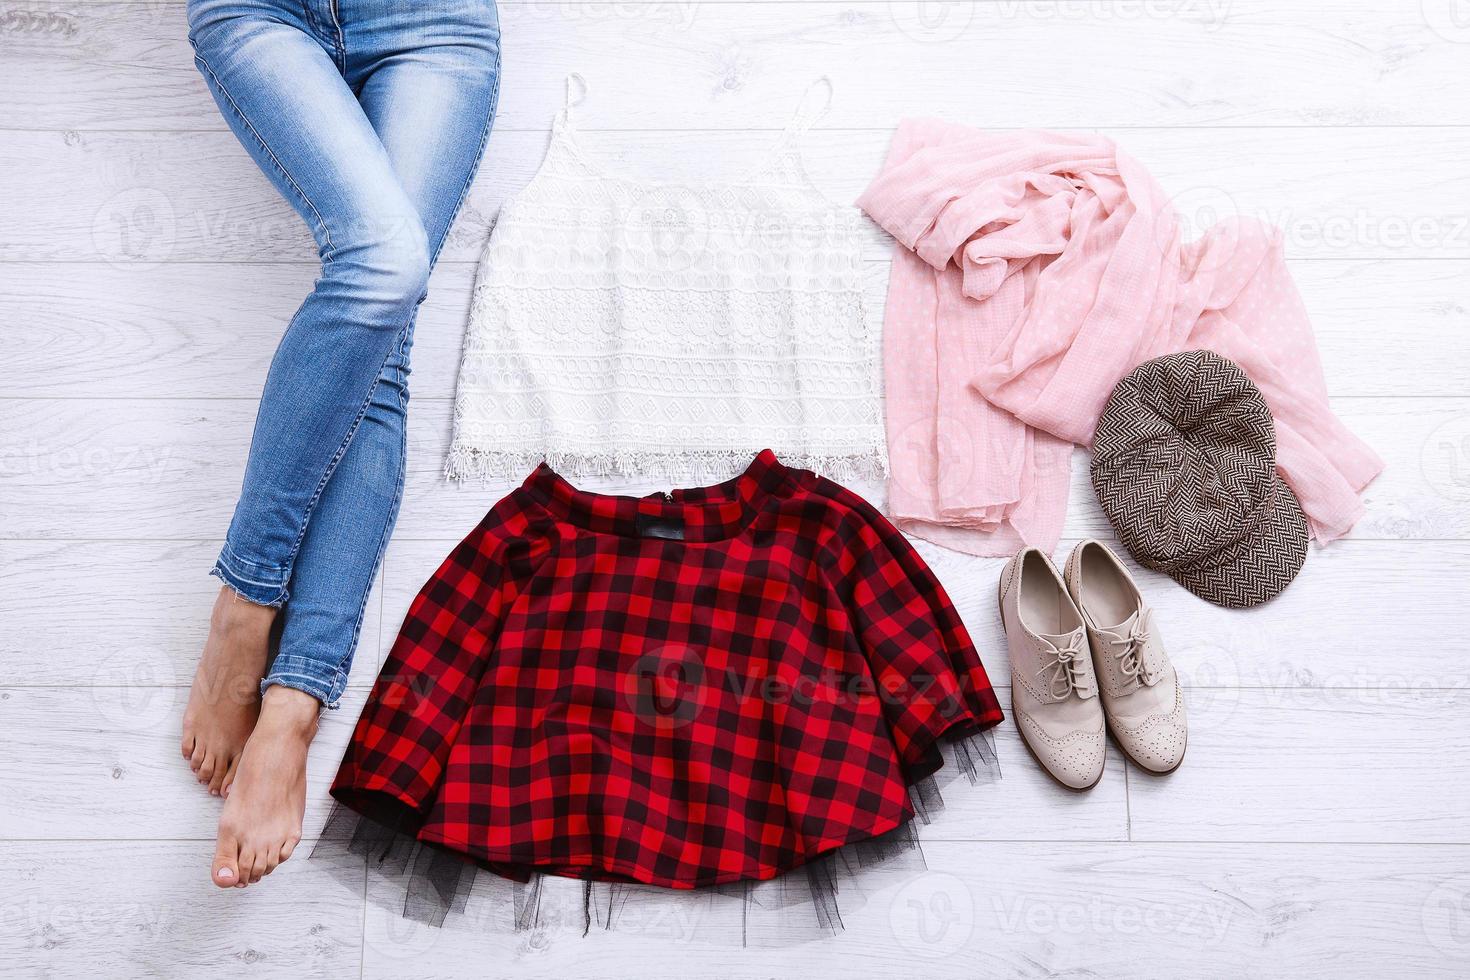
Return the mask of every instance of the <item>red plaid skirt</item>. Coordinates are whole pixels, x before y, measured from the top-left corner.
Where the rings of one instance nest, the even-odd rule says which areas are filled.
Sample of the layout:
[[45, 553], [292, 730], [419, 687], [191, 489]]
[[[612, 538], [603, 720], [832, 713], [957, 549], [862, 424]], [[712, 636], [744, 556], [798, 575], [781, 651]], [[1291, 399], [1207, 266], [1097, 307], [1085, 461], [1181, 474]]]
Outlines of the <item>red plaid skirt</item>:
[[877, 837], [906, 824], [915, 813], [908, 788], [940, 766], [940, 740], [970, 736], [997, 724], [1003, 715], [968, 633], [937, 579], [900, 533], [865, 500], [826, 479], [784, 466], [767, 450], [742, 474], [718, 486], [633, 498], [579, 491], [543, 464], [498, 504], [453, 551], [417, 596], [365, 707], [331, 791], [339, 803], [400, 833], [521, 881], [535, 872], [683, 888], [773, 876], [845, 844]]

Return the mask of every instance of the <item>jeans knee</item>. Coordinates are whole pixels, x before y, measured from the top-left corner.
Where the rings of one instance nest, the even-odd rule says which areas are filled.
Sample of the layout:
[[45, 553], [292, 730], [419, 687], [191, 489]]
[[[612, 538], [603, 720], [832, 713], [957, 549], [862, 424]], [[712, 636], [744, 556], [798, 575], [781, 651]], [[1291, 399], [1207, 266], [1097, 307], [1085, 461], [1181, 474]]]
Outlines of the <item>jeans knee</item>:
[[416, 219], [410, 222], [399, 249], [398, 262], [395, 272], [398, 279], [415, 303], [426, 294], [431, 270], [431, 259], [426, 231], [421, 222]]
[[327, 276], [335, 280], [354, 297], [365, 302], [412, 309], [426, 293], [430, 271], [430, 257], [426, 232], [417, 217], [387, 223], [367, 234], [355, 236], [347, 243], [333, 249], [329, 257]]

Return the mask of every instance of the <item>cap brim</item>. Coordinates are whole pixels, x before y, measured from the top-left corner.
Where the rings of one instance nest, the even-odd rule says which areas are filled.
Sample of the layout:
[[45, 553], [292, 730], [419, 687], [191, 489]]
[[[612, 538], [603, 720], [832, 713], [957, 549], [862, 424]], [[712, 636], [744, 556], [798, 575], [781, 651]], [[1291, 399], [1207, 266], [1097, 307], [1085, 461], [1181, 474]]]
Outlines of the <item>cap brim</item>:
[[1275, 482], [1272, 508], [1252, 533], [1209, 557], [1205, 563], [1168, 573], [1181, 585], [1208, 601], [1227, 608], [1246, 608], [1263, 603], [1280, 594], [1293, 580], [1305, 561], [1309, 535], [1308, 524], [1295, 493], [1277, 475]]

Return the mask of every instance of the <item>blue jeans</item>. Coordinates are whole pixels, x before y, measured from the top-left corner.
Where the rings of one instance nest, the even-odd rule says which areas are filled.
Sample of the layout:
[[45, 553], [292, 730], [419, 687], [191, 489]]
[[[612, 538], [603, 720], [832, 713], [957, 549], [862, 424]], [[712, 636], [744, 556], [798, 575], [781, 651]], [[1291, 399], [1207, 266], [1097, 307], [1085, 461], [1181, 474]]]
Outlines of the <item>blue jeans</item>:
[[295, 687], [334, 707], [344, 691], [367, 597], [396, 518], [404, 480], [409, 363], [414, 321], [434, 261], [471, 183], [492, 124], [500, 72], [499, 24], [494, 0], [189, 0], [188, 21], [197, 64], [229, 125], [268, 178], [306, 221], [316, 240], [322, 269], [315, 285], [286, 328], [265, 382], [239, 499], [214, 573], [246, 600], [282, 608], [280, 647], [262, 684]]

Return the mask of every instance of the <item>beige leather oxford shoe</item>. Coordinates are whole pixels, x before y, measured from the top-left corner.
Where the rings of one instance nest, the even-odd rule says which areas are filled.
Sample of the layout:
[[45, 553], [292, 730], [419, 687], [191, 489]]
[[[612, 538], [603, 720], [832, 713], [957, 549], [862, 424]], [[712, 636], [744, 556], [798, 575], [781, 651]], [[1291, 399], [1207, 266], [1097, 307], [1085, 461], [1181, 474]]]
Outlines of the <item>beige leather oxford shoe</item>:
[[1074, 790], [1090, 789], [1101, 779], [1105, 757], [1105, 729], [1085, 624], [1060, 575], [1044, 553], [1029, 547], [1013, 557], [1000, 574], [999, 599], [1001, 617], [1006, 632], [1011, 670], [1011, 696], [1014, 719], [1025, 744], [1044, 769], [1065, 787]]
[[1128, 572], [1111, 550], [1096, 540], [1086, 540], [1075, 547], [1066, 563], [1065, 584], [1085, 622], [1096, 676], [1100, 679], [1101, 700], [1108, 726], [1123, 753], [1138, 766], [1155, 775], [1171, 772], [1181, 764], [1187, 745], [1186, 716], [1181, 686], [1166, 654], [1155, 619]]

